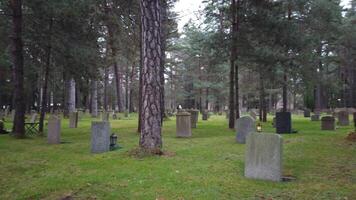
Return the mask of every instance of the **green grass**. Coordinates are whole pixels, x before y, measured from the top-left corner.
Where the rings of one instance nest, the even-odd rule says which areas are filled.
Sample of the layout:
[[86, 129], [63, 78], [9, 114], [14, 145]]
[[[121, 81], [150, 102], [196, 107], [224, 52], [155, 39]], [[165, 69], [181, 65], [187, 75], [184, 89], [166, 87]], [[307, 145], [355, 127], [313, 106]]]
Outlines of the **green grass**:
[[[171, 157], [164, 157], [153, 156], [140, 159], [130, 156], [129, 152], [138, 146], [138, 135], [136, 131], [136, 118], [111, 121], [112, 131], [119, 135], [119, 144], [124, 148], [111, 152], [94, 155], [90, 153], [90, 123], [92, 119], [88, 117], [81, 119], [78, 129], [68, 129], [68, 120], [62, 120], [62, 139], [65, 143], [58, 145], [48, 145], [45, 138], [37, 137], [19, 140], [6, 135], [0, 135], [0, 199], [59, 199], [69, 196], [78, 199], [229, 199], [356, 199], [356, 144], [345, 141], [346, 134], [352, 130], [352, 126], [339, 128], [335, 131], [320, 131], [320, 122], [312, 122], [308, 119], [293, 115], [293, 128], [298, 130], [299, 134], [283, 135], [284, 143], [284, 174], [296, 176], [297, 181], [277, 183], [272, 182], [246, 179], [243, 175], [245, 145], [235, 143], [235, 132], [227, 129], [227, 120], [222, 116], [213, 116], [207, 121], [201, 121], [201, 114], [197, 127], [193, 131], [193, 137], [188, 139], [175, 138], [175, 118], [164, 122], [163, 137], [164, 150], [176, 153]], [[270, 122], [263, 124], [263, 129], [267, 132], [274, 132]], [[10, 124], [6, 122], [6, 127], [10, 129]]]

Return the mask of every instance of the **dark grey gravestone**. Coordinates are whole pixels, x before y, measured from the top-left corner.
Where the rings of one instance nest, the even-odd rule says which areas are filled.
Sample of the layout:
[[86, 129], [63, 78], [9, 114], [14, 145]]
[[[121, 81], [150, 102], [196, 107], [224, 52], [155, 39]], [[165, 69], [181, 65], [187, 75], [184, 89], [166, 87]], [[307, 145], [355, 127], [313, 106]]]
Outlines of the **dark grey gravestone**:
[[289, 112], [277, 112], [276, 115], [276, 133], [280, 134], [287, 133], [291, 133], [291, 113]]
[[236, 141], [243, 144], [246, 143], [246, 139], [247, 135], [251, 133], [251, 132], [255, 132], [256, 130], [255, 120], [252, 117], [248, 116], [244, 116], [236, 120]]
[[320, 119], [320, 115], [319, 114], [315, 114], [311, 116], [311, 121], [319, 121]]
[[307, 110], [304, 110], [304, 117], [310, 117], [311, 113], [309, 109], [305, 109]]
[[48, 122], [48, 127], [47, 140], [49, 144], [60, 144], [60, 140], [61, 124], [61, 120], [57, 117], [53, 115], [49, 117]]
[[198, 121], [199, 114], [199, 110], [192, 109], [194, 110], [188, 110], [188, 111], [191, 115], [191, 128], [196, 128], [196, 125]]
[[341, 111], [339, 112], [338, 113], [338, 125], [343, 126], [348, 126], [350, 124], [349, 117], [349, 113], [346, 111]]
[[99, 122], [92, 122], [91, 129], [91, 152], [94, 153], [101, 153], [106, 152], [110, 150], [110, 125], [108, 121], [103, 121]]
[[321, 130], [335, 130], [335, 118], [332, 116], [325, 116], [321, 118]]
[[176, 115], [176, 136], [179, 137], [191, 137], [192, 133], [191, 132], [191, 117], [190, 113], [186, 112], [178, 112]]
[[69, 128], [77, 128], [78, 120], [78, 112], [71, 112], [69, 115]]
[[202, 120], [206, 121], [207, 119], [208, 121], [208, 112], [207, 111], [203, 111], [202, 116]]
[[283, 141], [281, 136], [276, 134], [260, 133], [250, 133], [247, 137], [246, 149], [245, 164], [245, 168], [244, 173], [247, 178], [266, 180], [277, 181], [281, 181], [282, 177], [282, 167]]

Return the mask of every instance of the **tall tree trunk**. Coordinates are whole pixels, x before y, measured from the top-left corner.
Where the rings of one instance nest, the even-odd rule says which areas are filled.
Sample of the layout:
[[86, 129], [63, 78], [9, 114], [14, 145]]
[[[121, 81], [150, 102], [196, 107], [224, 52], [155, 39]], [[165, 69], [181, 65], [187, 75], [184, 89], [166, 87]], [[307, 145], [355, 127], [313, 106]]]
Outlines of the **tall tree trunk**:
[[206, 88], [206, 93], [205, 106], [205, 110], [209, 110], [209, 97], [208, 99], [209, 95], [209, 88]]
[[135, 65], [137, 64], [133, 63], [130, 76], [129, 83], [130, 81], [129, 90], [130, 88], [129, 95], [129, 100], [130, 98], [129, 107], [129, 113], [134, 112], [133, 96], [134, 92], [133, 84], [135, 76], [136, 71], [136, 67]]
[[161, 101], [161, 87], [162, 87], [160, 78], [162, 53], [161, 48], [161, 0], [141, 0], [141, 15], [142, 37], [142, 56], [143, 60], [142, 73], [142, 98], [141, 123], [140, 147], [153, 153], [160, 153], [162, 148], [161, 127], [162, 114]]
[[76, 90], [75, 86], [75, 82], [73, 78], [66, 80], [65, 86], [66, 84], [66, 97], [65, 102], [66, 106], [65, 113], [66, 111], [66, 116], [70, 116], [68, 114], [75, 111], [75, 98], [76, 100], [75, 93], [76, 95], [75, 90]]
[[128, 101], [131, 101], [129, 94], [130, 89], [129, 86], [129, 69], [128, 65], [129, 67], [128, 62], [126, 66], [125, 82], [125, 111], [128, 112], [129, 112], [129, 107], [130, 103], [129, 105], [130, 102]]
[[39, 124], [39, 131], [42, 136], [43, 134], [44, 122], [45, 114], [47, 110], [47, 97], [48, 79], [51, 62], [51, 50], [52, 48], [51, 43], [51, 39], [53, 22], [53, 18], [51, 16], [49, 24], [48, 38], [48, 41], [46, 53], [46, 58], [45, 73], [43, 86], [42, 95], [41, 106], [41, 110]]
[[11, 52], [11, 58], [13, 67], [14, 87], [15, 85], [14, 99], [15, 109], [16, 109], [13, 127], [13, 132], [15, 137], [20, 138], [24, 138], [25, 136], [24, 120], [25, 110], [25, 104], [24, 81], [23, 58], [22, 28], [22, 0], [10, 0], [10, 5], [12, 12], [12, 24], [13, 22], [11, 41], [12, 41]]
[[165, 92], [164, 88], [165, 80], [164, 76], [165, 70], [165, 57], [166, 45], [166, 41], [168, 33], [168, 17], [167, 12], [168, 6], [166, 0], [161, 0], [161, 9], [160, 7], [161, 14], [160, 18], [161, 22], [161, 30], [160, 34], [161, 40], [161, 51], [160, 70], [161, 93], [161, 112], [162, 110], [161, 114], [162, 120], [161, 118], [161, 123], [163, 123], [163, 119], [165, 114]]
[[91, 116], [94, 117], [98, 117], [98, 96], [97, 81], [93, 80], [91, 82]]
[[[283, 102], [283, 112], [287, 112], [287, 106], [288, 102], [287, 97], [288, 99], [287, 94], [287, 88], [288, 84], [287, 79], [287, 66], [284, 67], [283, 84], [282, 94]], [[288, 21], [291, 21], [292, 17], [291, 19], [292, 11], [291, 4], [289, 4], [288, 9]], [[287, 54], [290, 54], [288, 53], [290, 49], [289, 50], [289, 46], [287, 46]], [[290, 63], [289, 61], [288, 63]]]
[[108, 68], [109, 67], [105, 66], [104, 73], [104, 103], [103, 101], [104, 106], [104, 110], [107, 111], [108, 107], [108, 94], [107, 90], [108, 84]]
[[263, 75], [260, 71], [259, 77], [260, 75], [260, 107], [259, 105], [260, 109], [260, 113], [259, 120], [265, 122], [267, 121], [267, 109], [265, 97], [266, 96], [265, 93], [264, 82]]

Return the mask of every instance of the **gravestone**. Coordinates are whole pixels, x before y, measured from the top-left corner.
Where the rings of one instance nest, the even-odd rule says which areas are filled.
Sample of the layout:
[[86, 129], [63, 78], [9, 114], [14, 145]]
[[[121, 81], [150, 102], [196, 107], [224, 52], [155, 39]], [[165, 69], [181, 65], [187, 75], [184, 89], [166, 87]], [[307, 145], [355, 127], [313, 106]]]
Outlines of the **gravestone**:
[[196, 125], [198, 121], [199, 114], [199, 110], [196, 110], [195, 109], [187, 111], [191, 114], [191, 128], [196, 128]]
[[251, 109], [250, 114], [250, 115], [255, 121], [257, 117], [257, 114], [253, 111]]
[[305, 110], [304, 111], [304, 117], [310, 117], [311, 113], [312, 112], [308, 109], [307, 109]]
[[315, 114], [311, 116], [311, 121], [319, 121], [320, 119], [320, 115], [319, 114]]
[[117, 114], [115, 113], [114, 112], [112, 116], [113, 120], [116, 120], [117, 118]]
[[251, 132], [255, 132], [256, 130], [255, 120], [252, 117], [248, 116], [244, 116], [236, 120], [236, 140], [237, 142], [242, 144], [246, 143], [246, 139], [247, 135], [251, 133]]
[[208, 112], [207, 111], [203, 111], [202, 114], [202, 120], [204, 120], [204, 121], [208, 120]]
[[104, 111], [103, 113], [102, 111], [102, 121], [109, 121], [109, 113]]
[[325, 116], [321, 118], [321, 130], [335, 130], [335, 118], [331, 116]]
[[280, 134], [287, 133], [291, 133], [291, 113], [289, 112], [277, 112], [276, 115], [276, 133]]
[[176, 136], [179, 137], [191, 137], [192, 133], [191, 132], [191, 114], [187, 112], [178, 112], [176, 115]]
[[341, 111], [339, 112], [338, 113], [338, 125], [343, 126], [348, 126], [350, 124], [349, 119], [349, 113], [346, 111]]
[[31, 123], [35, 123], [37, 119], [37, 113], [33, 113], [31, 116], [29, 123], [30, 122]]
[[48, 122], [48, 127], [47, 140], [49, 144], [60, 144], [60, 140], [61, 126], [61, 120], [57, 116], [53, 115], [49, 117]]
[[91, 152], [94, 153], [101, 153], [106, 152], [110, 150], [110, 123], [107, 121], [104, 121], [100, 122], [92, 122], [91, 129]]
[[282, 161], [283, 141], [281, 136], [276, 134], [261, 133], [257, 133], [253, 132], [248, 135], [246, 144], [245, 167], [244, 173], [247, 178], [266, 180], [277, 181], [281, 181], [282, 177]]
[[78, 112], [71, 112], [69, 115], [69, 128], [77, 128], [78, 120]]
[[127, 111], [125, 111], [124, 116], [126, 118], [130, 117], [129, 116], [129, 112]]

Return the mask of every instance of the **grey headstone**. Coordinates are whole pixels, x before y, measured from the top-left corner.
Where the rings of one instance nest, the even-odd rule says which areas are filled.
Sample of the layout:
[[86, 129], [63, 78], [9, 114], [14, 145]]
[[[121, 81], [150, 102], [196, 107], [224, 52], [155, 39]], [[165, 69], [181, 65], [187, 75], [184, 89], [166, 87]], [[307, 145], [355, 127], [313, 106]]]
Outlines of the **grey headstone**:
[[346, 111], [341, 111], [339, 112], [338, 113], [338, 125], [343, 126], [348, 126], [350, 124], [349, 117], [349, 113]]
[[247, 138], [246, 150], [245, 165], [245, 177], [255, 179], [267, 180], [276, 181], [281, 181], [282, 177], [282, 156], [283, 144], [282, 137], [276, 134], [256, 133], [250, 133]]
[[196, 128], [196, 125], [198, 121], [199, 114], [199, 110], [188, 110], [188, 111], [191, 115], [191, 128]]
[[115, 113], [114, 112], [112, 116], [113, 120], [116, 120], [117, 118], [117, 114]]
[[208, 116], [209, 118], [208, 113], [207, 111], [203, 111], [202, 114], [202, 120], [206, 121], [207, 119], [208, 121]]
[[320, 115], [319, 114], [315, 114], [311, 116], [311, 121], [319, 121], [320, 119]]
[[176, 136], [179, 137], [191, 137], [192, 133], [191, 132], [191, 117], [190, 113], [186, 112], [178, 112], [176, 116]]
[[307, 109], [305, 110], [304, 111], [304, 117], [310, 117], [311, 113], [312, 112], [308, 109]]
[[100, 122], [92, 122], [91, 129], [91, 152], [94, 153], [101, 153], [106, 152], [110, 150], [110, 125], [108, 121], [104, 121]]
[[69, 115], [69, 128], [77, 128], [78, 120], [78, 112], [71, 112]]
[[48, 128], [47, 139], [49, 144], [59, 144], [60, 142], [61, 124], [61, 119], [56, 116], [53, 115], [49, 117], [48, 122]]
[[37, 113], [33, 113], [31, 116], [29, 123], [30, 122], [31, 123], [35, 123], [37, 119]]
[[252, 109], [249, 113], [251, 117], [255, 120], [256, 120], [257, 116], [257, 115]]
[[105, 111], [103, 112], [102, 113], [102, 121], [109, 121], [109, 113]]
[[335, 130], [335, 118], [332, 116], [325, 116], [321, 118], [321, 130]]
[[248, 116], [244, 116], [236, 120], [236, 141], [243, 144], [246, 143], [246, 139], [247, 135], [251, 133], [251, 132], [255, 132], [256, 130], [255, 120], [252, 117]]

